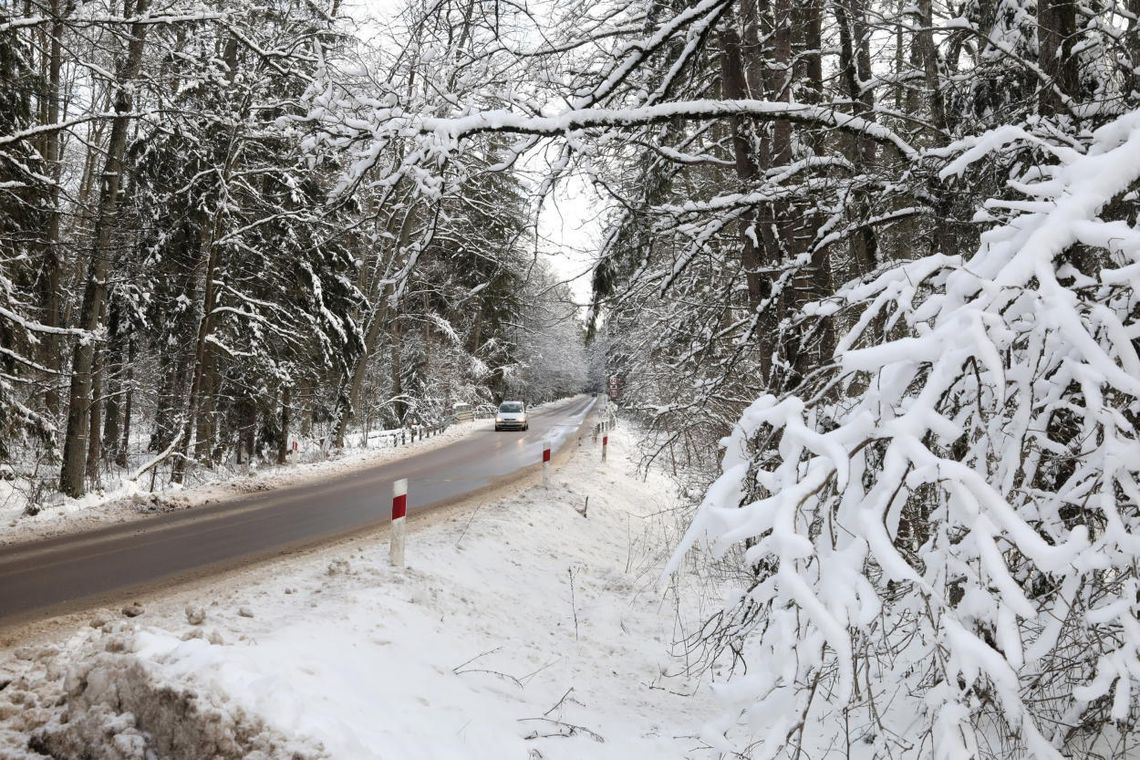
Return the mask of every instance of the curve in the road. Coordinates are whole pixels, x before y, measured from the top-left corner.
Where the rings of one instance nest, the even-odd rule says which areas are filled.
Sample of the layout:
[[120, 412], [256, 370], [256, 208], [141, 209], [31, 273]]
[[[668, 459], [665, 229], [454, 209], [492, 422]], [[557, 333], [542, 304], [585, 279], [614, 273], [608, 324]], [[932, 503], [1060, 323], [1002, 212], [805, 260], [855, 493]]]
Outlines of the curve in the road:
[[269, 491], [236, 500], [78, 534], [5, 548], [0, 559], [0, 625], [40, 617], [66, 606], [247, 559], [252, 559], [329, 539], [386, 522], [390, 515], [392, 482], [401, 477], [409, 480], [408, 507], [410, 513], [455, 501], [512, 476], [519, 476], [540, 462], [544, 441], [551, 441], [556, 449], [575, 436], [593, 406], [592, 398], [580, 398], [562, 407], [532, 411], [528, 433], [494, 433], [489, 426], [452, 444], [325, 480]]

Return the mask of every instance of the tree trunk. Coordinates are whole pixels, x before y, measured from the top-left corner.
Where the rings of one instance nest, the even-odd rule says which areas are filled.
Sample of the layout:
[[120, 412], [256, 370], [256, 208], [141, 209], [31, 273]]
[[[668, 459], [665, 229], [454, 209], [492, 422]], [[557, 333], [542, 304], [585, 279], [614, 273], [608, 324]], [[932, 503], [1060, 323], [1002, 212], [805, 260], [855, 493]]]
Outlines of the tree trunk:
[[[790, 26], [793, 11], [791, 0], [773, 0], [769, 18], [772, 23], [771, 44], [771, 55], [766, 68], [766, 89], [768, 97], [773, 101], [784, 102], [791, 102], [793, 60], [792, 59], [792, 34]], [[787, 119], [777, 119], [772, 125], [771, 156], [765, 168], [784, 165], [792, 160], [792, 125]], [[762, 58], [759, 48], [754, 54], [760, 62]]]
[[[804, 94], [802, 100], [809, 103], [819, 103], [822, 97], [823, 81], [822, 58], [821, 52], [823, 43], [822, 32], [823, 3], [819, 0], [804, 0], [794, 7], [793, 12], [794, 24], [793, 31], [796, 35], [796, 53], [797, 67], [796, 80]], [[813, 130], [813, 137], [819, 134], [819, 130]], [[819, 150], [818, 141], [814, 141]]]
[[88, 447], [86, 459], [86, 472], [87, 482], [96, 483], [100, 480], [100, 464], [102, 457], [101, 445], [102, 441], [101, 425], [103, 401], [103, 386], [104, 366], [106, 355], [105, 350], [101, 349], [96, 351], [92, 369], [92, 400], [90, 406], [90, 410]]
[[[111, 132], [101, 184], [99, 204], [96, 212], [94, 242], [89, 260], [79, 326], [93, 334], [98, 331], [107, 291], [107, 281], [118, 198], [125, 161], [127, 137], [133, 101], [128, 82], [136, 77], [140, 68], [148, 24], [137, 22], [132, 24], [126, 59], [118, 73]], [[69, 496], [78, 497], [84, 493], [84, 478], [90, 423], [95, 345], [90, 339], [77, 342], [73, 358], [67, 422], [59, 489]], [[137, 0], [134, 11], [138, 15], [145, 13], [148, 0]]]
[[[762, 60], [759, 38], [759, 25], [754, 0], [745, 0], [743, 16], [745, 33], [744, 44], [734, 28], [726, 28], [720, 35], [721, 47], [722, 96], [729, 100], [763, 97]], [[758, 224], [757, 208], [751, 207], [740, 215], [739, 230], [741, 249], [741, 263], [745, 273], [749, 307], [754, 311], [773, 294], [771, 275], [761, 271], [771, 255], [773, 243], [770, 224]], [[745, 193], [760, 174], [758, 163], [768, 164], [767, 140], [753, 134], [750, 121], [742, 117], [734, 117], [731, 122], [735, 169], [740, 191]], [[756, 331], [761, 343], [759, 357], [762, 376], [770, 375], [775, 323], [770, 305]], [[747, 47], [750, 58], [749, 72], [754, 75], [753, 81], [747, 77], [742, 47]]]
[[1039, 65], [1055, 87], [1042, 87], [1039, 98], [1039, 114], [1046, 116], [1055, 115], [1068, 111], [1063, 101], [1064, 96], [1071, 98], [1076, 95], [1079, 87], [1078, 59], [1073, 53], [1074, 45], [1077, 41], [1077, 5], [1071, 0], [1040, 0], [1037, 4]]
[[[358, 411], [368, 364], [375, 351], [379, 338], [387, 324], [390, 306], [389, 300], [393, 292], [392, 285], [386, 285], [371, 294], [372, 319], [368, 322], [362, 354], [357, 358], [348, 381], [348, 393], [338, 399], [338, 414], [333, 440], [337, 448], [343, 448], [348, 426]], [[378, 261], [370, 282], [367, 286], [369, 290], [376, 290], [380, 272], [391, 267], [408, 243], [416, 215], [415, 204], [409, 206], [400, 221], [399, 230], [395, 229], [396, 214], [389, 215], [384, 227], [389, 236], [396, 233], [396, 241], [391, 258], [383, 268]]]
[[[848, 97], [854, 105], [854, 115], [873, 121], [874, 97], [870, 91], [863, 92], [863, 83], [871, 77], [869, 45], [869, 32], [862, 0], [852, 0], [850, 11], [840, 3], [835, 6], [837, 24], [839, 28], [841, 80]], [[869, 273], [877, 266], [878, 243], [874, 230], [869, 227], [863, 227], [852, 235], [849, 242], [851, 258], [856, 270], [846, 274], [845, 279]], [[846, 157], [858, 168], [873, 164], [877, 151], [874, 141], [860, 135], [852, 135], [844, 138]], [[852, 205], [851, 221], [858, 223], [869, 215], [869, 201], [864, 193], [860, 193]]]
[[391, 358], [392, 396], [395, 400], [393, 406], [396, 425], [403, 425], [407, 412], [407, 406], [402, 398], [404, 390], [402, 382], [401, 341], [401, 333], [398, 320], [393, 318], [390, 332], [392, 341]]
[[214, 463], [214, 444], [216, 433], [216, 410], [219, 376], [215, 347], [207, 344], [206, 349], [208, 354], [203, 374], [200, 408], [197, 415], [195, 434], [195, 458], [208, 466]]
[[[61, 220], [60, 200], [61, 156], [61, 132], [55, 129], [47, 131], [44, 138], [43, 157], [50, 177], [55, 181], [48, 190], [48, 223], [45, 231], [42, 284], [42, 322], [53, 327], [62, 327], [61, 290], [62, 264], [59, 251]], [[44, 117], [46, 124], [57, 124], [60, 119], [60, 80], [62, 64], [62, 37], [65, 26], [59, 0], [51, 0], [49, 8], [52, 18], [48, 47]], [[41, 364], [58, 374], [62, 368], [62, 345], [59, 335], [47, 334], [41, 338]], [[48, 376], [44, 398], [45, 410], [53, 420], [58, 415], [60, 402], [59, 374]]]
[[121, 467], [126, 467], [128, 463], [129, 447], [132, 418], [134, 386], [134, 377], [133, 366], [136, 356], [136, 350], [133, 338], [128, 338], [127, 345], [127, 355], [126, 376], [124, 381], [125, 397], [121, 440], [118, 447], [115, 463]]
[[189, 368], [189, 358], [183, 346], [173, 346], [161, 359], [161, 380], [157, 390], [152, 433], [148, 445], [148, 450], [152, 452], [160, 452], [167, 449], [178, 433], [177, 407], [182, 398], [185, 385], [185, 377]]
[[122, 329], [121, 310], [118, 299], [113, 299], [108, 319], [108, 331], [109, 339], [103, 362], [106, 391], [104, 405], [104, 413], [102, 454], [104, 459], [116, 460], [121, 436], [120, 418], [121, 412], [122, 379], [125, 369], [123, 352], [124, 346], [124, 330]]
[[288, 461], [289, 447], [289, 431], [291, 423], [291, 405], [292, 401], [291, 386], [285, 385], [282, 394], [280, 424], [280, 428], [278, 437], [277, 464], [284, 464]]
[[241, 435], [242, 445], [247, 453], [247, 463], [252, 464], [256, 450], [257, 416], [257, 406], [254, 400], [247, 397], [242, 400]]
[[936, 128], [944, 133], [948, 130], [948, 122], [937, 50], [933, 34], [933, 11], [932, 0], [918, 0], [917, 8], [918, 12], [916, 38], [917, 57], [921, 61], [927, 89], [931, 114], [931, 121]]
[[385, 288], [379, 299], [379, 303], [375, 306], [365, 334], [364, 350], [356, 362], [349, 379], [347, 396], [342, 400], [334, 436], [334, 445], [338, 448], [343, 448], [349, 422], [358, 414], [369, 358], [374, 350], [387, 322], [389, 289]]
[[200, 409], [207, 368], [206, 364], [210, 357], [207, 340], [212, 326], [212, 316], [215, 305], [215, 272], [217, 265], [216, 246], [212, 244], [217, 237], [215, 227], [219, 226], [222, 215], [220, 208], [215, 215], [215, 222], [209, 227], [212, 231], [205, 247], [207, 252], [202, 312], [199, 321], [195, 343], [194, 362], [194, 369], [187, 406], [177, 447], [179, 455], [174, 463], [172, 471], [172, 482], [179, 483], [183, 481], [190, 440], [195, 429], [195, 422]]
[[[213, 354], [207, 342], [213, 327], [213, 315], [217, 298], [215, 280], [219, 262], [216, 242], [220, 238], [225, 214], [222, 206], [239, 151], [239, 131], [244, 127], [240, 118], [234, 124], [228, 137], [224, 154], [221, 158], [220, 182], [223, 190], [219, 195], [219, 207], [213, 210], [213, 218], [209, 221], [207, 212], [203, 211], [200, 229], [204, 238], [202, 245], [206, 259], [202, 308], [196, 332], [193, 374], [178, 445], [178, 454], [172, 470], [172, 482], [182, 483], [190, 443], [198, 417], [204, 406], [204, 394], [212, 368], [210, 364]], [[238, 59], [238, 39], [231, 35], [227, 40], [223, 56], [227, 69], [227, 81], [232, 82], [236, 74]]]
[[[761, 261], [752, 227], [755, 223], [756, 214], [754, 209], [750, 209], [741, 216], [739, 231], [741, 242], [741, 259], [745, 271], [750, 307], [755, 308], [771, 293], [771, 283], [760, 274]], [[726, 29], [721, 35], [722, 96], [727, 100], [748, 98], [748, 89], [743, 70], [740, 39], [735, 29]], [[736, 174], [741, 190], [757, 176], [758, 172], [750, 141], [748, 120], [735, 116], [731, 121], [732, 135]]]
[[300, 433], [301, 437], [306, 438], [310, 436], [312, 431], [315, 402], [316, 384], [306, 377], [303, 377], [299, 384], [301, 408], [301, 418]]
[[[160, 345], [161, 381], [157, 395], [153, 431], [149, 444], [149, 450], [156, 453], [166, 450], [178, 435], [185, 405], [195, 346], [194, 340], [198, 324], [195, 313], [188, 309], [180, 308], [174, 311], [167, 325], [167, 331], [171, 340]], [[204, 259], [202, 225], [209, 222], [199, 215], [197, 227], [193, 218], [181, 221], [172, 238], [171, 252], [179, 257], [173, 263], [176, 274], [172, 276], [174, 286], [171, 290], [191, 301], [198, 299], [198, 278]]]
[[1128, 26], [1127, 36], [1128, 42], [1127, 52], [1128, 52], [1126, 68], [1124, 77], [1130, 98], [1134, 99], [1140, 95], [1140, 0], [1128, 0], [1127, 6], [1131, 17]]
[[472, 356], [476, 356], [479, 349], [482, 344], [482, 326], [484, 318], [485, 307], [481, 298], [476, 309], [471, 330], [468, 337], [467, 350]]

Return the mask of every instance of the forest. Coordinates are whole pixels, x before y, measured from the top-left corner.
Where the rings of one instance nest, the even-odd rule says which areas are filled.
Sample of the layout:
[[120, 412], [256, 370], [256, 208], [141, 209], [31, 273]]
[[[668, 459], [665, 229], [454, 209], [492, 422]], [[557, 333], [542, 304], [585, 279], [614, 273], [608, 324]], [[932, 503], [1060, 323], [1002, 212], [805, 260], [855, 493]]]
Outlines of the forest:
[[[694, 561], [738, 590], [683, 645], [691, 667], [713, 669], [730, 687], [709, 732], [730, 756], [904, 758], [1126, 757], [1140, 712], [1140, 441], [1140, 301], [1140, 0], [537, 0], [408, 0], [385, 10], [331, 0], [0, 0], [0, 462], [38, 498], [81, 495], [116, 468], [173, 480], [232, 459], [284, 457], [290, 430], [336, 448], [362, 429], [437, 421], [456, 402], [484, 402], [515, 394], [539, 401], [581, 391], [604, 376], [621, 380], [623, 413], [643, 426], [646, 466], [666, 466], [692, 502], [670, 568]], [[571, 184], [590, 188], [599, 225], [587, 314], [541, 255], [540, 209]]]
[[[27, 477], [34, 498], [56, 491], [78, 497], [117, 470], [182, 482], [188, 469], [253, 459], [285, 460], [290, 433], [335, 448], [361, 429], [441, 424], [455, 403], [487, 403], [512, 394], [540, 402], [584, 388], [582, 335], [569, 294], [538, 257], [524, 187], [513, 173], [488, 170], [500, 147], [490, 138], [471, 148], [431, 193], [413, 176], [381, 176], [345, 189], [348, 161], [309, 149], [307, 120], [326, 55], [356, 56], [359, 74], [346, 82], [363, 93], [383, 66], [414, 90], [424, 67], [375, 59], [336, 24], [337, 11], [306, 4], [154, 3], [5, 3], [0, 10], [0, 133], [0, 316], [3, 351], [0, 397], [0, 455]], [[391, 145], [375, 159], [399, 162], [406, 147]]]

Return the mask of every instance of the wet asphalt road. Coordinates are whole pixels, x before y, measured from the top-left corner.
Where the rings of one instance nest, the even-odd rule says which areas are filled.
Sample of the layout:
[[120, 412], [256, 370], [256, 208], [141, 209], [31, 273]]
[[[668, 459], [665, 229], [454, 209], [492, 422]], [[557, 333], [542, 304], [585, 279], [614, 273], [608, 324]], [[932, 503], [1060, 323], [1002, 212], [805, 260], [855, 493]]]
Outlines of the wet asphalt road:
[[543, 441], [551, 438], [573, 443], [594, 399], [580, 398], [554, 409], [538, 409], [530, 413], [530, 431], [494, 433], [492, 424], [454, 443], [387, 463], [301, 485], [273, 490], [230, 501], [72, 535], [0, 548], [0, 624], [25, 622], [92, 601], [111, 598], [139, 588], [316, 543], [389, 521], [392, 485], [397, 478], [409, 479], [409, 520], [419, 511], [453, 502], [486, 487], [526, 472], [540, 463]]

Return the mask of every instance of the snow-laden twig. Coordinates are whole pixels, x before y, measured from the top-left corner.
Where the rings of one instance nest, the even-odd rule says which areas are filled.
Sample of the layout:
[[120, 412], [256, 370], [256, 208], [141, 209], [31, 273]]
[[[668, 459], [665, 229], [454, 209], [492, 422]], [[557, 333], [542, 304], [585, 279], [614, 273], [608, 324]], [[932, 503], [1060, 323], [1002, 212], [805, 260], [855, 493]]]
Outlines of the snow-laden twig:
[[178, 456], [175, 452], [181, 442], [182, 434], [180, 425], [180, 432], [176, 435], [167, 448], [144, 463], [129, 476], [128, 480], [136, 483], [141, 476], [153, 468], [161, 464], [172, 456]]

